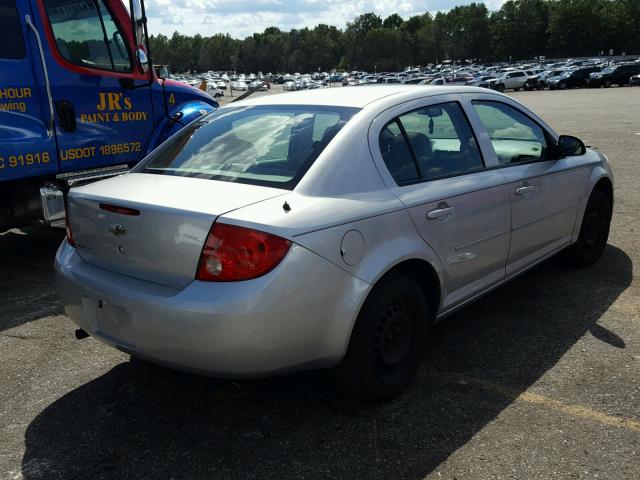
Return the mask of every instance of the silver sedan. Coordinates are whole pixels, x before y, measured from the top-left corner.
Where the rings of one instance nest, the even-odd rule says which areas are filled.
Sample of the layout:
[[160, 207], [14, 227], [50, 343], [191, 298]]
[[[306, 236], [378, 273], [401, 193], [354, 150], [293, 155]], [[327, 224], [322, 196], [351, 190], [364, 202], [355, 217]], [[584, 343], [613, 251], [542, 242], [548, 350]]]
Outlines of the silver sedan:
[[423, 357], [431, 324], [559, 252], [572, 265], [587, 266], [601, 257], [607, 241], [613, 202], [613, 176], [606, 157], [571, 136], [559, 136], [541, 119], [508, 96], [473, 87], [423, 87], [390, 85], [308, 91], [252, 99], [226, 106], [195, 121], [154, 151], [128, 174], [73, 189], [68, 196], [68, 230], [56, 258], [57, 279], [67, 314], [79, 327], [100, 340], [134, 356], [179, 369], [219, 376], [258, 376], [303, 369], [332, 368], [339, 383], [350, 394], [371, 401], [392, 398], [408, 386]]

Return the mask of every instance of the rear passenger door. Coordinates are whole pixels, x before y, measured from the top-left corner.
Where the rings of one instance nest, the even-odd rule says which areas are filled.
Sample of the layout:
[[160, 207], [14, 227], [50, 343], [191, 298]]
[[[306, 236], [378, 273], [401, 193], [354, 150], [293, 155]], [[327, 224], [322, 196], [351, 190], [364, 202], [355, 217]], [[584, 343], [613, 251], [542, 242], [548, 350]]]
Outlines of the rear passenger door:
[[436, 251], [444, 270], [444, 299], [441, 310], [445, 310], [498, 282], [504, 278], [509, 241], [509, 204], [504, 179], [499, 172], [486, 169], [477, 142], [457, 96], [446, 95], [439, 101], [417, 101], [388, 111], [375, 120], [370, 131], [370, 146], [385, 181], [407, 208], [420, 235]]

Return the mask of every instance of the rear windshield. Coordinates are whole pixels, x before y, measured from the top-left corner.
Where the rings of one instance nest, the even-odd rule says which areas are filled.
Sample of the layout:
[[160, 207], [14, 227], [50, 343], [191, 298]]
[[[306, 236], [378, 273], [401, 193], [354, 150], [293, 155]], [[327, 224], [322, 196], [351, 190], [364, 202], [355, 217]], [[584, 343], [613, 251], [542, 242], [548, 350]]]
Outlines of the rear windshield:
[[269, 105], [265, 106], [231, 107], [218, 110], [185, 128], [152, 154], [137, 171], [148, 173], [195, 177], [241, 183], [254, 184], [287, 189], [293, 189], [318, 156], [346, 123], [360, 109], [328, 106]]

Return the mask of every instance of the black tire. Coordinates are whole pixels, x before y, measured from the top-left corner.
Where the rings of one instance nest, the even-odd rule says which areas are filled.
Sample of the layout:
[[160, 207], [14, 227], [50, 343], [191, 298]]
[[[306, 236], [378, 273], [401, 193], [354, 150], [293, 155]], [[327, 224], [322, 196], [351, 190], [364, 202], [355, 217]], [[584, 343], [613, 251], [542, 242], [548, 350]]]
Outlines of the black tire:
[[611, 81], [607, 79], [606, 81], [605, 79], [604, 86], [606, 88], [608, 88], [612, 86], [612, 82]]
[[515, 90], [516, 92], [520, 90], [520, 89], [521, 88], [518, 87], [514, 88], [514, 92]]
[[567, 88], [567, 84], [563, 82], [559, 83], [559, 87], [562, 91], [563, 90]]
[[502, 92], [506, 91], [505, 90], [505, 88], [504, 84], [498, 84], [496, 87], [497, 91]]
[[379, 402], [394, 398], [407, 388], [413, 379], [426, 351], [428, 334], [431, 320], [426, 299], [420, 287], [407, 276], [400, 274], [390, 274], [385, 277], [373, 288], [360, 311], [352, 332], [347, 352], [341, 363], [334, 371], [336, 380], [341, 389], [349, 395], [366, 402]]
[[577, 267], [586, 267], [596, 262], [601, 256], [606, 246], [609, 234], [611, 215], [611, 205], [606, 195], [602, 190], [596, 189], [591, 194], [587, 203], [581, 226], [578, 240], [563, 252], [563, 259], [568, 263]]

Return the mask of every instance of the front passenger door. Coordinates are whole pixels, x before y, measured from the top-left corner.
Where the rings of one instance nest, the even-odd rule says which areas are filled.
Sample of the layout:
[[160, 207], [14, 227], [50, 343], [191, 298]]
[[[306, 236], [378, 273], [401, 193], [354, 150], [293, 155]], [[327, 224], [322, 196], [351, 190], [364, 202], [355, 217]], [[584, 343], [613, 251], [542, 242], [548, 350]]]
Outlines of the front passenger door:
[[550, 152], [550, 137], [539, 124], [519, 109], [500, 101], [488, 100], [474, 100], [472, 104], [491, 141], [495, 153], [501, 166], [500, 170], [507, 178], [511, 210], [511, 242], [506, 271], [508, 276], [521, 270], [570, 243], [576, 218], [580, 188], [579, 173], [574, 169], [576, 161], [569, 157], [557, 159]]

